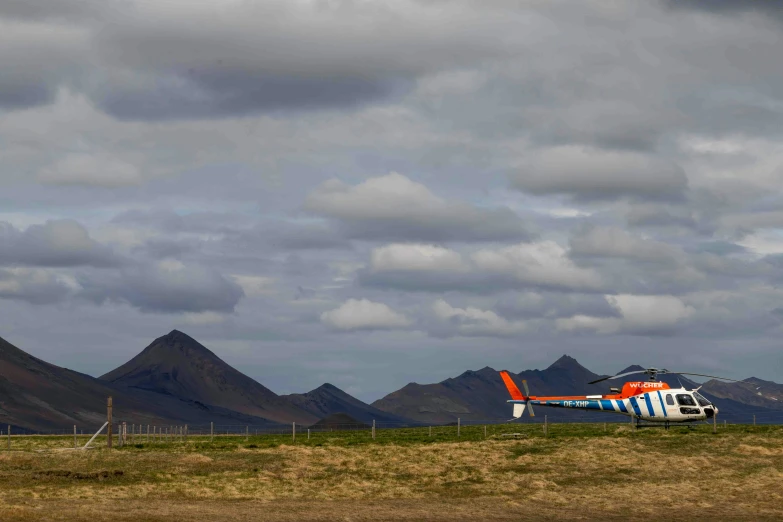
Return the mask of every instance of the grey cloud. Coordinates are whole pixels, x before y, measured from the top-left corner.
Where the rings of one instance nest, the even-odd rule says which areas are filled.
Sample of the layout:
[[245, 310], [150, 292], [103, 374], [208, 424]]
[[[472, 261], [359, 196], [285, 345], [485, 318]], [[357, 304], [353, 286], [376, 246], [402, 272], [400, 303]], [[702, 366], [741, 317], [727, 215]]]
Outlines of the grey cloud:
[[629, 196], [647, 199], [669, 200], [682, 198], [689, 182], [682, 169], [674, 163], [652, 155], [634, 152], [603, 150], [569, 146], [549, 149], [536, 154], [517, 172], [511, 175], [511, 183], [515, 188], [534, 194], [567, 194], [579, 200], [603, 200]]
[[59, 87], [77, 77], [85, 66], [83, 57], [88, 51], [88, 37], [86, 31], [78, 27], [18, 22], [5, 20], [0, 9], [0, 68], [4, 71], [0, 78], [0, 109], [17, 109], [49, 103], [53, 100]]
[[667, 0], [663, 0], [664, 5], [672, 9], [700, 11], [727, 16], [739, 13], [757, 13], [764, 16], [771, 16], [783, 19], [783, 3], [779, 0], [770, 0], [757, 2], [740, 0], [691, 0], [687, 1]]
[[693, 213], [693, 209], [686, 207], [674, 207], [651, 204], [638, 204], [632, 206], [626, 214], [626, 220], [628, 225], [634, 227], [680, 227], [694, 229], [699, 228], [699, 224]]
[[51, 220], [42, 225], [33, 225], [21, 232], [9, 223], [0, 222], [0, 265], [27, 265], [51, 267], [90, 266], [102, 268], [119, 266], [124, 261], [109, 248], [92, 239], [86, 229], [74, 220]]
[[40, 269], [0, 269], [0, 299], [18, 300], [38, 305], [57, 303], [63, 301], [75, 292], [75, 287], [53, 273]]
[[244, 228], [249, 228], [252, 223], [251, 219], [238, 214], [223, 212], [200, 211], [181, 214], [168, 210], [143, 211], [139, 210], [129, 210], [116, 215], [110, 222], [120, 224], [138, 225], [173, 233], [215, 233], [219, 234], [234, 233]]
[[617, 227], [599, 227], [587, 226], [570, 239], [571, 256], [628, 258], [638, 261], [668, 262], [675, 263], [685, 256], [681, 249], [668, 244], [639, 236]]
[[252, 71], [226, 71], [216, 66], [202, 71], [189, 71], [178, 76], [152, 77], [142, 85], [131, 88], [125, 85], [114, 85], [92, 94], [100, 107], [108, 113], [122, 120], [155, 120], [216, 118], [247, 115], [254, 112], [270, 112], [303, 111], [325, 108], [340, 109], [351, 109], [392, 95], [407, 89], [408, 81], [393, 78], [376, 80], [318, 77], [308, 78], [262, 75]]
[[228, 313], [233, 311], [244, 295], [242, 288], [235, 282], [208, 266], [173, 264], [142, 265], [124, 269], [118, 274], [85, 274], [79, 277], [79, 282], [83, 289], [79, 296], [97, 303], [108, 301], [127, 303], [143, 312], [154, 313], [204, 312], [208, 311]]

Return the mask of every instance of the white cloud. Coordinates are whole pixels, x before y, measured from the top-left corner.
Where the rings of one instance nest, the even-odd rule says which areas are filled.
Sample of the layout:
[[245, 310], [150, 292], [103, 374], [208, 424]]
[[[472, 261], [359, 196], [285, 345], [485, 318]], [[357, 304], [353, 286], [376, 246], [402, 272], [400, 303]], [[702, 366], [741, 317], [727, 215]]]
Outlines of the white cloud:
[[564, 331], [583, 330], [590, 330], [603, 334], [625, 333], [636, 334], [650, 334], [670, 332], [674, 327], [688, 319], [695, 313], [696, 309], [676, 297], [664, 295], [645, 296], [624, 294], [604, 296], [608, 303], [620, 313], [621, 318], [603, 318], [580, 315], [556, 320], [557, 328]]
[[530, 235], [519, 217], [506, 207], [487, 209], [459, 201], [447, 201], [435, 195], [424, 185], [414, 181], [403, 175], [394, 172], [387, 175], [369, 179], [353, 186], [335, 179], [323, 183], [307, 197], [304, 207], [309, 211], [338, 220], [352, 237], [370, 239], [391, 239], [437, 241], [459, 240], [470, 241], [525, 239]]
[[402, 314], [398, 313], [385, 304], [373, 302], [366, 299], [350, 299], [338, 308], [322, 313], [320, 318], [323, 323], [335, 329], [344, 331], [359, 330], [388, 329], [402, 328], [410, 325], [411, 321]]
[[459, 253], [449, 249], [433, 245], [421, 244], [392, 244], [373, 249], [371, 256], [371, 262], [370, 267], [372, 271], [394, 271], [398, 270], [433, 271], [465, 271], [469, 269]]
[[[471, 337], [503, 337], [517, 335], [525, 331], [529, 328], [524, 321], [509, 321], [501, 317], [491, 310], [484, 310], [474, 307], [458, 308], [450, 306], [444, 299], [439, 299], [433, 305], [433, 311], [436, 317], [444, 323], [436, 333], [449, 335], [455, 333], [459, 335]], [[441, 331], [444, 325], [446, 331]], [[453, 326], [454, 332], [450, 331]]]
[[535, 243], [522, 243], [513, 246], [496, 249], [482, 249], [472, 254], [471, 258], [479, 270], [490, 273], [509, 275], [518, 281], [536, 285], [587, 290], [593, 290], [599, 288], [601, 284], [600, 277], [595, 271], [577, 266], [567, 255], [567, 251], [555, 241], [543, 241]]

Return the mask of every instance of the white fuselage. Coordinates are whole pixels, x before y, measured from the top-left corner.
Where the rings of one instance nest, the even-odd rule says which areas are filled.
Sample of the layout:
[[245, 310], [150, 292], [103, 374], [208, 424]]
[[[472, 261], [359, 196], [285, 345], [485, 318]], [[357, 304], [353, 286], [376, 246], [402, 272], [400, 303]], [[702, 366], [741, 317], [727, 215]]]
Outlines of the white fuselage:
[[[704, 420], [717, 414], [717, 408], [695, 390], [691, 391], [681, 388], [676, 389], [665, 389], [650, 391], [627, 397], [609, 396], [587, 396], [583, 399], [557, 398], [540, 398], [524, 400], [511, 400], [507, 402], [518, 404], [529, 404], [537, 406], [555, 407], [612, 412], [627, 415], [647, 421], [656, 422], [673, 423]], [[522, 412], [515, 409], [515, 417]]]

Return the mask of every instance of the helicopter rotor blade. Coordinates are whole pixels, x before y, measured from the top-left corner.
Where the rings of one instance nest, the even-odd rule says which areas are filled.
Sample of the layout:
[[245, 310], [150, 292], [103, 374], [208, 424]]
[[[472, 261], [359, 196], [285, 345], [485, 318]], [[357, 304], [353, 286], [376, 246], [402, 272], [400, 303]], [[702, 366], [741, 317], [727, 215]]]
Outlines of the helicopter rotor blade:
[[681, 375], [686, 375], [706, 377], [717, 379], [730, 381], [735, 382], [744, 382], [744, 381], [732, 379], [724, 377], [716, 376], [709, 375], [696, 373], [668, 371], [665, 373], [669, 373]]
[[636, 371], [628, 372], [612, 376], [604, 377], [590, 382], [587, 384], [595, 384], [604, 381], [618, 378], [634, 374], [643, 373], [648, 373], [648, 370], [640, 370]]
[[[525, 397], [529, 399], [529, 397], [530, 395], [528, 385], [526, 380], [522, 380], [523, 387], [525, 391]], [[532, 406], [533, 405], [529, 403], [529, 400], [528, 401], [527, 406], [528, 408], [530, 417], [534, 417], [534, 412]]]

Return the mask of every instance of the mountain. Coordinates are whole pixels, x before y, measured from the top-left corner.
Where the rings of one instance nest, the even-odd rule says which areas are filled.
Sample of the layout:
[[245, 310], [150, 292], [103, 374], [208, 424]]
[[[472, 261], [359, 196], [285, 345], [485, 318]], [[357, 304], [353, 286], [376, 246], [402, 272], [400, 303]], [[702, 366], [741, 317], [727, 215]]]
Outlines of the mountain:
[[[506, 402], [510, 397], [497, 370], [487, 367], [476, 371], [468, 371], [457, 377], [433, 384], [423, 384], [411, 383], [371, 404], [378, 409], [421, 422], [453, 422], [459, 418], [466, 421], [508, 419], [511, 415], [511, 408]], [[573, 358], [565, 355], [544, 370], [526, 370], [516, 375], [515, 379], [521, 387], [521, 379], [527, 379], [531, 395], [572, 395], [602, 393], [609, 391], [603, 385], [587, 385], [586, 383], [599, 377], [582, 366]], [[549, 408], [540, 414], [552, 419], [567, 418], [566, 415], [595, 415], [587, 412], [567, 412]]]
[[309, 392], [302, 394], [293, 394], [281, 396], [293, 404], [319, 418], [324, 418], [334, 414], [340, 413], [350, 416], [358, 421], [371, 423], [374, 419], [379, 427], [384, 424], [410, 424], [411, 420], [378, 409], [355, 398], [330, 383], [326, 383], [321, 386]]
[[233, 368], [208, 349], [189, 336], [175, 329], [168, 334], [156, 339], [139, 354], [123, 365], [100, 377], [101, 380], [127, 389], [143, 390], [194, 402], [198, 405], [218, 407], [275, 422], [311, 424], [319, 418], [282, 398], [256, 381]]
[[129, 423], [160, 425], [175, 423], [207, 423], [211, 421], [223, 424], [250, 423], [263, 421], [219, 408], [209, 410], [173, 397], [164, 397], [144, 391], [124, 390], [90, 376], [50, 364], [27, 353], [0, 338], [0, 425], [11, 424], [16, 429], [22, 428], [32, 430], [70, 429], [74, 425], [85, 431], [96, 430], [105, 422], [107, 397], [112, 396], [114, 405], [113, 416], [115, 422], [125, 420]]
[[774, 382], [766, 381], [753, 377], [741, 382], [729, 382], [714, 380], [705, 382], [701, 391], [712, 395], [720, 399], [729, 399], [747, 405], [776, 410], [783, 410], [783, 386]]

